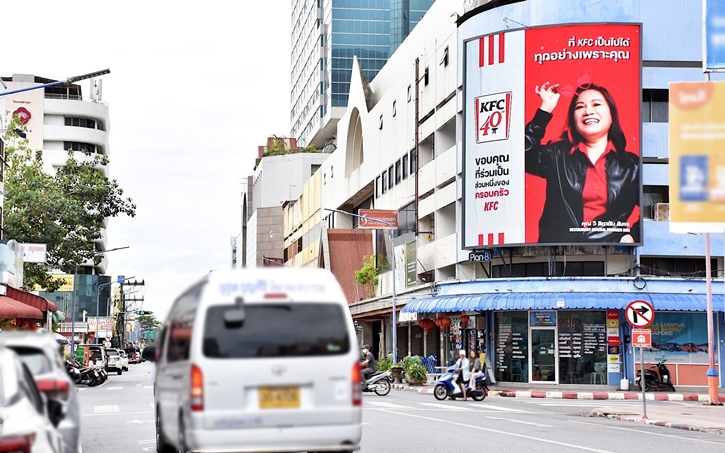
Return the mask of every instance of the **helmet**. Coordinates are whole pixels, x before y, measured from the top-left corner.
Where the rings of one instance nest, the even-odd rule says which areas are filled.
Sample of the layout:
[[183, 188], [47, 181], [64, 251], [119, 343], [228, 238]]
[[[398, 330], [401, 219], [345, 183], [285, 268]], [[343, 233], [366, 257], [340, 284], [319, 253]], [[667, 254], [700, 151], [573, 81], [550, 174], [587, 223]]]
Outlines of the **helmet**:
[[371, 346], [369, 344], [365, 344], [361, 347], [364, 349], [371, 350]]

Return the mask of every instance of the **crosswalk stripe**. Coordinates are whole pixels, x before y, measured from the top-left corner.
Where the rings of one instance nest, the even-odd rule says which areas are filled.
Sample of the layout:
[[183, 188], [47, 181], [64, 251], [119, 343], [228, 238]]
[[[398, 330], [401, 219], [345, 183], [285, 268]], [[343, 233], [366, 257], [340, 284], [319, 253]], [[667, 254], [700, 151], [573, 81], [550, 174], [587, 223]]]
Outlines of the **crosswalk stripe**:
[[95, 414], [106, 413], [111, 413], [120, 412], [118, 405], [107, 405], [105, 406], [95, 406], [94, 408], [94, 412]]
[[109, 390], [120, 390], [124, 388], [122, 387], [108, 387], [106, 388], [107, 392]]
[[152, 389], [155, 387], [152, 385], [148, 385], [144, 386], [144, 389]]
[[499, 417], [493, 417], [487, 416], [486, 418], [494, 420], [501, 420], [528, 425], [536, 426], [541, 427], [552, 427], [551, 425], [539, 424], [540, 423], [529, 422], [518, 420]]
[[87, 388], [85, 387], [81, 388], [77, 388], [77, 392], [78, 390], [79, 392], [87, 390]]
[[486, 410], [494, 410], [506, 412], [528, 413], [528, 411], [513, 408], [509, 407], [505, 407], [487, 404], [485, 403], [481, 405], [474, 405], [477, 409]]
[[366, 404], [374, 406], [381, 407], [396, 409], [411, 409], [411, 407], [409, 406], [400, 405], [392, 403], [384, 402], [366, 402]]

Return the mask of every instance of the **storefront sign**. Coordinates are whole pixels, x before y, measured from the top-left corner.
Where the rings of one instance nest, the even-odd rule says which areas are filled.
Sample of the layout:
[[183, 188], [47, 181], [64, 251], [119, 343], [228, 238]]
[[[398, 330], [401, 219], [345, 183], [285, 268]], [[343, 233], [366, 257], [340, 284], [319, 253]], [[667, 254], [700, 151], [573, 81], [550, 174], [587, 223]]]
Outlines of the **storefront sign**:
[[531, 311], [530, 314], [530, 324], [532, 327], [537, 326], [556, 326], [556, 311]]
[[632, 346], [642, 348], [652, 348], [651, 331], [648, 329], [632, 329]]
[[491, 261], [492, 255], [491, 250], [474, 250], [469, 253], [469, 262], [486, 262]]
[[609, 363], [607, 367], [608, 374], [609, 373], [621, 373], [621, 364], [617, 363]]
[[611, 345], [613, 346], [608, 346], [608, 353], [611, 355], [619, 355], [621, 350], [621, 346], [619, 345]]
[[405, 322], [413, 322], [417, 321], [417, 317], [418, 313], [412, 312], [400, 312], [398, 315], [398, 322], [402, 323]]
[[398, 229], [398, 211], [394, 210], [384, 210], [360, 209], [358, 213], [360, 217], [358, 224], [358, 229], [385, 229], [389, 228]]
[[608, 337], [607, 340], [608, 345], [611, 346], [616, 346], [621, 345], [621, 341], [619, 337]]
[[617, 328], [609, 328], [608, 326], [607, 331], [607, 336], [610, 337], [618, 337], [619, 335], [619, 329]]
[[607, 319], [607, 327], [610, 328], [618, 328], [619, 326], [619, 320], [617, 319]]

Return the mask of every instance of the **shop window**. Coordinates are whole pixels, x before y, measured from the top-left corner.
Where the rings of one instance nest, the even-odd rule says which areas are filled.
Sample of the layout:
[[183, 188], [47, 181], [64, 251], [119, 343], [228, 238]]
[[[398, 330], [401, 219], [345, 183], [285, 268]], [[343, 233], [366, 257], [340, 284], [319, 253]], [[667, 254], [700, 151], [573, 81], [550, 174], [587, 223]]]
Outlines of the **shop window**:
[[513, 382], [528, 382], [528, 356], [528, 334], [529, 330], [528, 323], [529, 319], [527, 311], [505, 311], [496, 314], [496, 346], [495, 369], [498, 381]]
[[387, 191], [387, 171], [383, 171], [382, 174], [382, 194], [385, 194]]
[[380, 194], [380, 183], [381, 177], [379, 176], [377, 176], [375, 182], [375, 198], [379, 198]]
[[668, 122], [669, 98], [669, 91], [666, 89], [643, 89], [642, 94], [641, 117], [643, 122]]
[[669, 186], [643, 186], [643, 192], [642, 203], [643, 211], [642, 209], [644, 219], [656, 219], [655, 212], [655, 205], [662, 203], [669, 203]]
[[[706, 276], [706, 263], [704, 259], [678, 258], [656, 257], [642, 257], [640, 260], [640, 270], [642, 275], [666, 276], [689, 277], [699, 277], [701, 278]], [[711, 259], [711, 271], [712, 277], [717, 277], [717, 259]]]
[[388, 170], [388, 187], [392, 189], [394, 185], [394, 178], [393, 165], [391, 165]]
[[607, 385], [607, 354], [606, 311], [569, 311], [559, 310], [558, 315], [558, 342], [560, 383], [573, 384], [588, 384]]
[[402, 158], [402, 178], [403, 180], [407, 178], [408, 176], [408, 154], [405, 154]]
[[401, 182], [402, 178], [401, 160], [400, 159], [396, 162], [395, 167], [395, 184], [397, 185]]

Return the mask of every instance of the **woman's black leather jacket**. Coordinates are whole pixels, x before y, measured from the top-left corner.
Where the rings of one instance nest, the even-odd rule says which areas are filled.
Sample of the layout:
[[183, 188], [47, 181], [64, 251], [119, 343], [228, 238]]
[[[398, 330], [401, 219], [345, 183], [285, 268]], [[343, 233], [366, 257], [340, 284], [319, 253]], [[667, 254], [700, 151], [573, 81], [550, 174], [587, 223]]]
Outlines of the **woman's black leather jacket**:
[[525, 134], [525, 160], [526, 172], [546, 179], [547, 183], [545, 205], [539, 224], [539, 243], [597, 242], [619, 242], [624, 235], [631, 234], [636, 242], [640, 242], [640, 221], [631, 226], [629, 231], [612, 231], [613, 228], [627, 228], [626, 223], [634, 208], [639, 204], [640, 188], [640, 158], [635, 154], [622, 150], [606, 154], [606, 169], [608, 184], [608, 198], [606, 212], [595, 219], [590, 229], [583, 231], [583, 207], [582, 194], [589, 162], [588, 156], [578, 150], [572, 151], [573, 146], [567, 139], [542, 145], [541, 140], [545, 134], [545, 129], [552, 117], [550, 113], [539, 109], [531, 122], [526, 125]]

